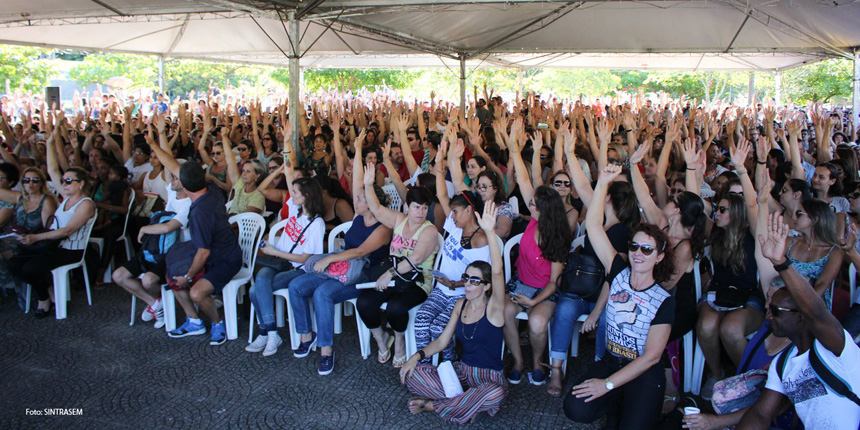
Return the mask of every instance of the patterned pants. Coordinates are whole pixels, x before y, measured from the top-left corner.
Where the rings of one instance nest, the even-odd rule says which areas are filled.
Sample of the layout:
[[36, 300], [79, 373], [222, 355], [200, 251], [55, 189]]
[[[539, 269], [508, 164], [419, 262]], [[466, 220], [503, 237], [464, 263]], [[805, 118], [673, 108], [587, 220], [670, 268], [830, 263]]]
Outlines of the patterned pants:
[[[421, 350], [434, 340], [439, 337], [444, 330], [450, 318], [456, 303], [463, 296], [449, 296], [443, 293], [438, 286], [431, 291], [431, 293], [428, 298], [421, 306], [416, 315], [415, 322], [415, 328], [416, 344], [417, 350]], [[444, 360], [453, 360], [454, 356], [454, 343], [453, 338], [445, 348], [442, 354]], [[429, 365], [432, 357], [427, 357], [421, 362]]]
[[466, 389], [463, 394], [454, 398], [447, 399], [435, 366], [419, 364], [406, 380], [406, 384], [411, 393], [431, 399], [434, 405], [435, 411], [446, 422], [461, 424], [467, 423], [476, 415], [481, 412], [486, 412], [493, 417], [499, 410], [500, 405], [506, 396], [508, 391], [507, 382], [499, 371], [468, 366], [459, 361], [452, 363], [461, 383]]

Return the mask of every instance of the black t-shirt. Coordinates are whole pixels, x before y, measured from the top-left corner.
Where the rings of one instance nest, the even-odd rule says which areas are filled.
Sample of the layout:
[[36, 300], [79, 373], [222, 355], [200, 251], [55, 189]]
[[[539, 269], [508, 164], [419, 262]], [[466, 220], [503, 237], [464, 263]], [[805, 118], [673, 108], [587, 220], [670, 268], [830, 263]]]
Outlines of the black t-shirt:
[[[628, 251], [628, 243], [631, 238], [631, 229], [625, 224], [619, 222], [608, 229], [606, 232], [610, 242], [617, 253], [626, 255]], [[594, 249], [586, 233], [586, 236], [583, 246], [583, 253], [593, 256], [596, 256]]]

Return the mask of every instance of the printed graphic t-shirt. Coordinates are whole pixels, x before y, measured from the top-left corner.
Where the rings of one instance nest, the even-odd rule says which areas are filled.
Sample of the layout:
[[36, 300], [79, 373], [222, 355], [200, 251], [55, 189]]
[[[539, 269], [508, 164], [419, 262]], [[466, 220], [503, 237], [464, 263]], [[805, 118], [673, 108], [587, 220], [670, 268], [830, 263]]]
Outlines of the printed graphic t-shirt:
[[[295, 243], [296, 245], [292, 252], [294, 254], [320, 254], [324, 252], [323, 244], [323, 240], [325, 233], [325, 225], [322, 217], [316, 217], [311, 224], [311, 218], [303, 213], [298, 217], [301, 207], [294, 204], [292, 198], [287, 201], [290, 215], [284, 227], [283, 232], [277, 239], [275, 246], [279, 251], [289, 252]], [[294, 267], [299, 267], [303, 263], [291, 262]], [[300, 233], [310, 224], [302, 236]]]

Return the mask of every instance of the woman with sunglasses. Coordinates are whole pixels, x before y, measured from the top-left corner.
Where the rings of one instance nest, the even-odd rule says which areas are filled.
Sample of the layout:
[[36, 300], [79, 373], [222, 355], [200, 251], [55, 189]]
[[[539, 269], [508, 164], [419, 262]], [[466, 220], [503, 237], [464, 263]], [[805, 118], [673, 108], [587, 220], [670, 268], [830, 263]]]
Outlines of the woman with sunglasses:
[[265, 198], [258, 188], [259, 184], [268, 176], [262, 164], [255, 159], [248, 160], [240, 167], [235, 160], [235, 156], [231, 150], [231, 143], [228, 137], [224, 135], [222, 141], [229, 180], [233, 183], [231, 204], [227, 214], [232, 215], [247, 212], [261, 214], [265, 206]]
[[[558, 298], [556, 282], [561, 273], [568, 255], [573, 236], [568, 223], [561, 198], [555, 190], [547, 186], [532, 188], [527, 169], [520, 154], [520, 143], [511, 139], [511, 156], [514, 161], [518, 186], [529, 207], [531, 218], [520, 241], [515, 275], [512, 275], [509, 285], [511, 297], [505, 308], [505, 339], [514, 359], [514, 365], [507, 380], [514, 384], [520, 384], [524, 363], [516, 315], [524, 311], [528, 314], [529, 339], [532, 349], [534, 371], [528, 374], [529, 382], [534, 385], [546, 384], [546, 375], [543, 370], [543, 357], [547, 342], [548, 324], [553, 315]], [[539, 133], [534, 133], [532, 141], [535, 147], [540, 148], [542, 140]], [[516, 119], [511, 134], [515, 135], [521, 125], [521, 119]]]
[[[465, 269], [462, 276], [464, 296], [456, 302], [443, 331], [433, 342], [422, 348], [405, 363], [400, 372], [401, 381], [415, 396], [408, 403], [409, 410], [414, 414], [425, 412], [436, 412], [445, 422], [461, 424], [469, 422], [479, 413], [486, 412], [492, 417], [497, 413], [508, 392], [507, 383], [502, 373], [503, 331], [505, 304], [503, 262], [499, 242], [495, 233], [497, 215], [493, 204], [489, 203], [484, 208], [483, 216], [476, 214], [480, 226], [487, 238], [492, 265], [482, 261], [471, 262]], [[447, 398], [437, 367], [418, 363], [444, 350], [452, 341], [455, 336], [462, 347], [462, 360], [452, 364], [465, 392], [452, 398]]]
[[666, 236], [659, 227], [644, 223], [637, 226], [629, 243], [627, 262], [615, 251], [603, 227], [604, 203], [609, 185], [621, 172], [621, 166], [609, 164], [601, 172], [593, 197], [594, 204], [590, 207], [584, 223], [599, 259], [608, 274], [599, 300], [606, 302], [606, 349], [608, 354], [590, 368], [564, 400], [564, 412], [568, 418], [580, 423], [590, 423], [605, 415], [611, 404], [621, 399], [621, 412], [619, 428], [652, 428], [657, 422], [662, 408], [665, 377], [660, 360], [669, 338], [674, 318], [674, 298], [662, 285], [675, 271], [671, 247]]
[[840, 244], [837, 238], [837, 228], [836, 215], [825, 201], [817, 199], [808, 199], [801, 202], [800, 206], [793, 213], [793, 230], [801, 234], [791, 239], [786, 248], [785, 254], [799, 273], [808, 279], [818, 293], [823, 296], [828, 308], [832, 308], [832, 283], [838, 274], [843, 260], [843, 254], [839, 252], [833, 252]]
[[[578, 223], [583, 206], [582, 201], [578, 198], [574, 198], [573, 194], [575, 193], [572, 182], [568, 173], [563, 170], [559, 170], [552, 175], [549, 179], [548, 184], [561, 196], [568, 223], [572, 232], [577, 232]], [[544, 185], [540, 175], [537, 175], [533, 166], [533, 172], [532, 176], [536, 181], [536, 186]]]
[[54, 187], [60, 190], [64, 200], [61, 206], [54, 213], [55, 221], [50, 231], [23, 235], [18, 241], [23, 245], [33, 245], [46, 240], [60, 240], [59, 247], [48, 245], [37, 252], [17, 255], [9, 261], [9, 267], [14, 277], [19, 281], [30, 284], [38, 300], [37, 308], [34, 314], [36, 318], [43, 318], [48, 316], [53, 305], [49, 291], [51, 271], [58, 267], [80, 261], [88, 240], [85, 235], [86, 223], [95, 221], [96, 209], [92, 199], [88, 197], [89, 187], [87, 180], [88, 172], [79, 168], [71, 168], [61, 174], [54, 146], [50, 141], [59, 138], [59, 126], [49, 140], [47, 155], [48, 170]]
[[[34, 167], [28, 167], [24, 172], [21, 182], [21, 191], [17, 192], [7, 188], [0, 187], [0, 200], [14, 208], [12, 219], [3, 231], [4, 234], [12, 233], [25, 234], [32, 233], [42, 229], [48, 224], [57, 207], [57, 202], [53, 194], [49, 192], [46, 178], [41, 169]], [[0, 285], [10, 285], [13, 281], [5, 262], [23, 250], [18, 245], [17, 241], [4, 240], [0, 242], [0, 281]], [[1, 166], [11, 166], [11, 164], [2, 164]]]
[[[225, 159], [223, 146], [220, 143], [214, 142], [211, 151], [211, 157], [206, 145], [207, 139], [212, 138], [210, 133], [211, 125], [210, 121], [204, 121], [204, 129], [197, 147], [202, 161], [208, 166], [206, 177], [207, 181], [216, 185], [225, 193], [229, 193], [232, 188], [232, 183], [228, 177], [228, 173], [227, 164]], [[207, 106], [205, 118], [209, 118], [209, 109]], [[226, 133], [226, 128], [222, 133]]]

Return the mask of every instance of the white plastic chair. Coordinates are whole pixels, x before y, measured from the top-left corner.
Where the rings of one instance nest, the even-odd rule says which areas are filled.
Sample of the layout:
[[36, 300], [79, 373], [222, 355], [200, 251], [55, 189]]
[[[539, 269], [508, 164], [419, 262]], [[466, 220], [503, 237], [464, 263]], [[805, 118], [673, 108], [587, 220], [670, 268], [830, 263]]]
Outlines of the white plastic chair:
[[[69, 277], [69, 272], [73, 269], [82, 268], [84, 275], [88, 304], [92, 306], [91, 291], [89, 277], [85, 260], [87, 248], [85, 244], [81, 257], [81, 261], [55, 268], [51, 272], [53, 280], [55, 308], [55, 316], [58, 320], [67, 318], [67, 301], [71, 300]], [[95, 215], [82, 226], [84, 239], [83, 243], [87, 244], [95, 222], [98, 216], [97, 209]], [[26, 310], [29, 310], [31, 305], [31, 287], [28, 283], [27, 290]]]
[[[286, 312], [288, 321], [291, 346], [293, 350], [297, 349], [301, 343], [300, 336], [295, 330], [296, 325], [289, 295], [289, 289], [283, 289], [274, 292], [277, 327], [284, 327], [284, 315]], [[328, 249], [332, 252], [336, 252], [341, 251], [342, 247], [337, 246], [339, 236], [345, 233], [352, 225], [352, 220], [339, 225], [330, 231], [328, 239]], [[334, 304], [334, 334], [342, 334], [342, 303]], [[313, 311], [313, 301], [310, 299], [310, 312], [313, 329], [316, 330], [316, 323]], [[249, 338], [249, 343], [252, 342], [253, 334], [253, 312], [251, 318], [251, 327]]]
[[[122, 233], [116, 240], [116, 242], [123, 242], [127, 260], [132, 258], [132, 251], [131, 240], [127, 235], [127, 227], [128, 223], [136, 197], [136, 192], [132, 189], [129, 198], [128, 210], [125, 217]], [[100, 237], [90, 237], [88, 242], [95, 244], [98, 249], [100, 255], [105, 251], [104, 238]], [[108, 283], [112, 282], [111, 276], [113, 272], [114, 260], [112, 257], [103, 276], [103, 282]]]
[[519, 217], [519, 204], [517, 196], [513, 196], [509, 198], [508, 202], [511, 206], [513, 215], [514, 215], [514, 219]]
[[848, 273], [849, 277], [849, 289], [850, 301], [849, 306], [860, 300], [860, 296], [858, 296], [857, 287], [857, 267], [852, 263], [849, 267]]
[[222, 290], [227, 336], [228, 340], [235, 340], [238, 336], [238, 326], [237, 313], [239, 288], [253, 281], [252, 273], [260, 243], [264, 235], [265, 221], [261, 215], [254, 213], [241, 213], [228, 218], [231, 224], [236, 223], [239, 227], [239, 245], [242, 251], [242, 267], [229, 283]]
[[[409, 320], [405, 334], [406, 348], [407, 359], [417, 352], [414, 323], [417, 312], [421, 305], [419, 304], [409, 310]], [[358, 312], [356, 310], [355, 315], [362, 358], [365, 359], [369, 358], [371, 347], [371, 335], [370, 331], [363, 322]], [[433, 267], [437, 267], [441, 258], [442, 250], [444, 246], [444, 240], [442, 236], [437, 233], [439, 247]], [[346, 300], [357, 310], [357, 299]], [[387, 307], [387, 303], [383, 303], [379, 308], [384, 311]], [[375, 282], [368, 282], [370, 283], [359, 284], [361, 288], [369, 284], [375, 284]], [[394, 286], [393, 280], [388, 286]]]
[[389, 197], [390, 201], [388, 207], [390, 209], [399, 212], [403, 204], [403, 202], [394, 185], [389, 184], [382, 187], [382, 189]]
[[[279, 231], [282, 233], [289, 219], [285, 220], [281, 220], [274, 224], [270, 229], [267, 238], [267, 246], [274, 246], [276, 242]], [[254, 330], [256, 326], [255, 319], [255, 308], [252, 301], [250, 309], [249, 322], [249, 338], [248, 343], [252, 343], [253, 341]], [[279, 327], [283, 326], [282, 321], [279, 321]], [[276, 299], [276, 301], [276, 307], [278, 304]]]

